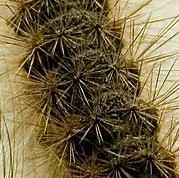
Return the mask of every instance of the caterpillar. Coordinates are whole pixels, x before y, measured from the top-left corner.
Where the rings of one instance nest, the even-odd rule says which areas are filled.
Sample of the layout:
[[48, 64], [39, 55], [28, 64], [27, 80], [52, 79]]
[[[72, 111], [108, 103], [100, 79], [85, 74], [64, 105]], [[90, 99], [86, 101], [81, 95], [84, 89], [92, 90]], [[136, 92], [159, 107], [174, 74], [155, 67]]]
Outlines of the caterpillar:
[[[162, 3], [158, 0], [138, 1], [134, 2], [129, 0], [114, 1], [98, 0], [9, 0], [5, 2], [1, 1], [1, 22], [0, 44], [1, 48], [0, 71], [1, 105], [0, 109], [1, 119], [1, 169], [0, 177], [5, 178], [30, 178], [35, 177], [42, 178], [103, 178], [178, 178], [178, 122], [177, 118], [178, 104], [178, 90], [177, 67], [178, 46], [175, 47], [178, 32], [177, 28], [179, 17], [177, 13], [177, 2], [166, 1]], [[169, 16], [163, 14], [169, 9], [173, 10]]]

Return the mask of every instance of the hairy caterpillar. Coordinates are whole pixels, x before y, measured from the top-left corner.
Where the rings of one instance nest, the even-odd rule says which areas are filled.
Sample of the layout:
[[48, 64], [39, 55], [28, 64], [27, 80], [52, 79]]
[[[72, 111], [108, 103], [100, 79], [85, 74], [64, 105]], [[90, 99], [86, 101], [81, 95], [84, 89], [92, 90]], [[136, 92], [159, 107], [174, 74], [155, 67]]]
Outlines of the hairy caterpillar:
[[[45, 20], [33, 19], [32, 29], [29, 28], [28, 24], [19, 27], [18, 20], [13, 18], [17, 11], [12, 8], [21, 7], [24, 2], [24, 7], [34, 1], [9, 1], [7, 5], [2, 5], [10, 15], [7, 18], [5, 13], [1, 15], [6, 22], [12, 20], [15, 25], [15, 31], [11, 26], [10, 31], [2, 20], [2, 24], [9, 30], [2, 30], [1, 41], [2, 50], [1, 71], [1, 89], [2, 93], [1, 98], [1, 108], [2, 135], [1, 139], [2, 145], [2, 177], [70, 177], [72, 168], [74, 172], [74, 177], [80, 177], [84, 176], [93, 177], [121, 177], [119, 176], [131, 177], [133, 174], [121, 168], [113, 174], [109, 169], [96, 169], [96, 153], [94, 152], [88, 160], [74, 160], [73, 152], [69, 152], [71, 155], [69, 159], [72, 167], [67, 166], [68, 164], [65, 159], [60, 159], [63, 155], [63, 151], [60, 157], [56, 154], [55, 149], [50, 149], [53, 142], [53, 136], [63, 138], [63, 134], [71, 127], [78, 127], [81, 119], [78, 115], [74, 115], [76, 122], [72, 122], [67, 119], [60, 122], [56, 119], [56, 113], [60, 110], [53, 110], [49, 105], [50, 100], [46, 101], [48, 108], [44, 103], [39, 103], [38, 99], [43, 97], [44, 91], [47, 86], [53, 89], [52, 84], [56, 86], [56, 80], [51, 80], [58, 78], [59, 73], [55, 70], [57, 63], [54, 68], [49, 61], [48, 57], [43, 64], [38, 60], [36, 65], [37, 54], [34, 58], [30, 58], [29, 48], [41, 41], [41, 25]], [[136, 59], [140, 63], [139, 68], [141, 87], [146, 87], [142, 91], [143, 98], [144, 103], [140, 103], [145, 110], [145, 101], [150, 100], [149, 104], [156, 104], [160, 109], [165, 111], [165, 117], [163, 111], [160, 123], [165, 123], [162, 119], [167, 117], [171, 118], [169, 122], [171, 126], [168, 133], [161, 137], [159, 143], [164, 144], [168, 142], [169, 148], [174, 146], [178, 149], [175, 143], [178, 140], [177, 133], [173, 136], [170, 131], [175, 131], [173, 127], [176, 124], [172, 121], [172, 117], [166, 115], [166, 111], [170, 111], [177, 110], [177, 93], [173, 96], [174, 91], [178, 89], [177, 82], [170, 82], [173, 84], [168, 85], [170, 73], [174, 71], [173, 61], [168, 69], [168, 60], [177, 56], [177, 49], [166, 50], [163, 46], [167, 46], [172, 43], [169, 39], [176, 36], [175, 26], [178, 19], [177, 15], [169, 17], [164, 17], [161, 14], [162, 20], [150, 15], [150, 7], [155, 15], [154, 6], [156, 10], [163, 5], [156, 6], [158, 1], [138, 2], [135, 4], [132, 2], [119, 1], [118, 4], [115, 3], [110, 6], [109, 22], [112, 16], [122, 21], [122, 26], [113, 25], [123, 34], [122, 48], [125, 60], [123, 65], [129, 67], [128, 75], [123, 72], [124, 76], [123, 84], [127, 94], [122, 99], [131, 99], [125, 87], [130, 88], [135, 88], [140, 85], [136, 80], [139, 76], [133, 63]], [[87, 89], [85, 94], [81, 93], [73, 95], [73, 90], [69, 95], [68, 100], [74, 105], [79, 105], [79, 103], [85, 103], [85, 105], [91, 105], [92, 89], [104, 79], [100, 74], [100, 66], [107, 61], [97, 61], [95, 70], [90, 62], [85, 63], [89, 56], [93, 59], [102, 54], [102, 51], [90, 52], [85, 56], [80, 53], [74, 65], [72, 61], [68, 61], [69, 66], [65, 66], [65, 61], [60, 61], [62, 66], [61, 71], [66, 73], [74, 67], [77, 72], [86, 65], [89, 71], [84, 72], [86, 79], [93, 85], [88, 85], [90, 92]], [[59, 55], [66, 53], [65, 49], [70, 49], [70, 53], [77, 53], [73, 47], [74, 43], [80, 46], [84, 42], [79, 39], [78, 27], [79, 23], [77, 19], [72, 19], [71, 13], [63, 25], [72, 23], [77, 24], [76, 28], [72, 31], [76, 34], [70, 37], [70, 41], [63, 41], [63, 46]], [[47, 8], [46, 10], [48, 15], [42, 18], [50, 19], [48, 26], [49, 32], [45, 32], [47, 39], [51, 34], [51, 30], [56, 27], [56, 22], [51, 19], [56, 13]], [[99, 12], [101, 7], [100, 2], [92, 1], [91, 5], [83, 1], [76, 1], [82, 3], [82, 7]], [[108, 44], [113, 47], [114, 43], [119, 43], [118, 34], [114, 35], [112, 31], [117, 29], [111, 28]], [[61, 93], [66, 86], [64, 83], [60, 88], [59, 95], [61, 108], [66, 108], [66, 101]], [[98, 36], [92, 34], [92, 41], [90, 45], [99, 46], [101, 51], [102, 39], [96, 40]], [[83, 142], [88, 133], [93, 126], [89, 125], [78, 142]], [[100, 146], [103, 141], [98, 127], [96, 127], [97, 142]], [[47, 118], [52, 111], [54, 124], [49, 124], [48, 120], [44, 119], [44, 113]], [[142, 173], [138, 176], [148, 177], [151, 176], [155, 177], [160, 176], [150, 171], [147, 174]], [[98, 99], [103, 101], [111, 93], [107, 91], [102, 98], [93, 98], [92, 101], [99, 102]], [[49, 49], [50, 57], [56, 54], [56, 49], [52, 48], [50, 43]], [[37, 0], [36, 4], [43, 2], [45, 7], [51, 7], [48, 0], [44, 1]], [[159, 28], [159, 33], [155, 28], [154, 33], [150, 35], [152, 27], [165, 24]], [[111, 138], [107, 131], [103, 130], [105, 137], [109, 144]], [[166, 162], [169, 155], [169, 161], [173, 162], [173, 155], [168, 154], [162, 162]], [[144, 120], [144, 126], [151, 127], [155, 125], [151, 122]], [[159, 69], [155, 68], [152, 69], [151, 61], [156, 62], [159, 64]], [[74, 6], [74, 2], [70, 1], [66, 7], [65, 11]], [[167, 72], [162, 68], [166, 63], [160, 63], [163, 59], [166, 60]], [[115, 151], [108, 150], [109, 155], [116, 157]], [[89, 34], [91, 34], [89, 30], [92, 26], [83, 26]], [[70, 110], [71, 112], [71, 107], [61, 113], [62, 117]], [[171, 177], [165, 172], [161, 171], [162, 177]], [[155, 115], [155, 106], [150, 106], [151, 112]], [[28, 34], [27, 29], [33, 30], [30, 32], [40, 32], [35, 34], [32, 33]], [[130, 81], [126, 86], [125, 82], [126, 81], [125, 74]], [[100, 112], [101, 107], [96, 107], [96, 113]], [[113, 53], [113, 59], [118, 56], [118, 53]], [[94, 75], [88, 75], [91, 70], [94, 70]], [[149, 144], [148, 151], [146, 148], [148, 154], [152, 150]], [[24, 20], [28, 20], [32, 17], [27, 15]], [[118, 96], [112, 91], [114, 99]], [[89, 172], [85, 172], [85, 170], [93, 172], [94, 170], [94, 176]], [[145, 150], [142, 146], [147, 145], [142, 143], [141, 150]], [[107, 75], [107, 80], [111, 79], [110, 75]], [[126, 60], [132, 64], [125, 64]], [[21, 61], [25, 59], [26, 65]], [[164, 78], [162, 79], [162, 72], [164, 72]], [[58, 130], [56, 124], [61, 126]], [[73, 42], [75, 35], [78, 37]], [[140, 92], [135, 90], [130, 93]], [[97, 83], [93, 83], [94, 77]], [[168, 99], [169, 96], [175, 99]], [[144, 11], [149, 9], [149, 13]], [[150, 74], [146, 74], [147, 69]], [[149, 142], [153, 140], [149, 137]], [[111, 60], [110, 55], [107, 59]], [[37, 16], [41, 11], [39, 9]], [[112, 109], [118, 106], [114, 105]], [[40, 26], [36, 26], [39, 22]], [[87, 48], [95, 48], [91, 46]], [[75, 15], [78, 16], [75, 10]], [[162, 155], [165, 155], [165, 150]], [[25, 67], [25, 70], [21, 70]]]

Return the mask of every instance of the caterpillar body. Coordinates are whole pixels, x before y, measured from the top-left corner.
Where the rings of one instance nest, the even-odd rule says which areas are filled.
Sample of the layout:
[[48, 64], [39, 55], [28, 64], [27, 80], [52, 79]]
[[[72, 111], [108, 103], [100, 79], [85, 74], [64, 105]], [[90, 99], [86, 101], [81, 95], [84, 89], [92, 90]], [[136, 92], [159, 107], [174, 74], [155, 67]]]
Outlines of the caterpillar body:
[[0, 177], [9, 178], [97, 178], [178, 178], [178, 146], [179, 142], [178, 119], [178, 76], [177, 64], [178, 48], [177, 44], [178, 34], [178, 2], [153, 0], [143, 1], [122, 0], [118, 1], [94, 0], [12, 0], [5, 2], [1, 0], [1, 15], [0, 52], [1, 56], [0, 63], [1, 139], [0, 160], [1, 164]]

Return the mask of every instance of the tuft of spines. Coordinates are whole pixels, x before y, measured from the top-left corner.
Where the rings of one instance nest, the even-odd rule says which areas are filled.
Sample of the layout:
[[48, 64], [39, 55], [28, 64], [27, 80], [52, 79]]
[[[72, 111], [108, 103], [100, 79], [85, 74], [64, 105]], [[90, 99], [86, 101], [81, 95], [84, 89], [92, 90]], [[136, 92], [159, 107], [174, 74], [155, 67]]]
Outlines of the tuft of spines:
[[80, 177], [98, 178], [102, 177], [115, 178], [135, 178], [140, 177], [173, 178], [177, 177], [174, 172], [175, 166], [174, 159], [174, 155], [169, 151], [160, 146], [156, 136], [159, 122], [159, 109], [155, 107], [149, 102], [145, 101], [140, 98], [141, 87], [140, 82], [140, 71], [138, 65], [133, 61], [127, 61], [126, 57], [122, 53], [122, 33], [121, 29], [124, 21], [118, 21], [114, 22], [107, 18], [108, 12], [105, 1], [104, 2], [92, 0], [88, 3], [82, 0], [72, 0], [68, 1], [62, 0], [54, 1], [44, 0], [20, 2], [20, 7], [11, 20], [11, 24], [14, 28], [16, 35], [20, 38], [24, 39], [29, 43], [29, 47], [27, 55], [18, 69], [25, 69], [30, 82], [25, 94], [34, 97], [36, 102], [32, 105], [42, 116], [44, 124], [39, 142], [48, 149], [54, 151], [59, 158], [60, 163], [64, 161], [71, 172], [71, 176], [75, 178]]

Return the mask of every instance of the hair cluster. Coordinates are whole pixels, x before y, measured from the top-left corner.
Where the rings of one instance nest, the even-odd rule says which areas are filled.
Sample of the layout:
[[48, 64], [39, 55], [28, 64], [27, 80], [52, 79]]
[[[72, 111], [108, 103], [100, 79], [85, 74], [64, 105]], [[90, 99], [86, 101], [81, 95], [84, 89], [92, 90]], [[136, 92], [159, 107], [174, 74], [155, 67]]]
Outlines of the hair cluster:
[[126, 20], [118, 19], [110, 19], [106, 0], [21, 0], [11, 20], [11, 23], [17, 36], [25, 41], [28, 45], [27, 55], [23, 58], [19, 68], [25, 70], [30, 81], [28, 85], [28, 90], [25, 91], [26, 96], [34, 97], [35, 102], [31, 105], [43, 116], [44, 128], [41, 134], [40, 143], [46, 147], [54, 151], [60, 160], [62, 160], [69, 169], [72, 178], [175, 178], [175, 159], [174, 155], [170, 150], [164, 149], [157, 139], [157, 132], [159, 128], [160, 113], [159, 109], [140, 97], [141, 90], [140, 75], [140, 71], [137, 62], [128, 59], [122, 54], [123, 42], [123, 24]]

